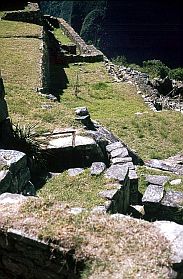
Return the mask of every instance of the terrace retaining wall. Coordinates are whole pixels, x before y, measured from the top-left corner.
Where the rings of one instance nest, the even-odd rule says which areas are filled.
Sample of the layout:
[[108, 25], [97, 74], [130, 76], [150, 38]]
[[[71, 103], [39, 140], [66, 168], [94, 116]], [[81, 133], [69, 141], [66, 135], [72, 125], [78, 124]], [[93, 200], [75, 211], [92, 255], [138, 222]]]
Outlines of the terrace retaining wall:
[[76, 262], [74, 258], [74, 250], [65, 249], [61, 249], [55, 248], [53, 244], [49, 244], [32, 237], [30, 235], [26, 235], [19, 231], [12, 230], [4, 231], [1, 228], [0, 233], [0, 278], [7, 279], [17, 279], [21, 278], [32, 279], [38, 279], [42, 278], [47, 279], [75, 278], [80, 278], [78, 274], [78, 269], [82, 268], [82, 262]]

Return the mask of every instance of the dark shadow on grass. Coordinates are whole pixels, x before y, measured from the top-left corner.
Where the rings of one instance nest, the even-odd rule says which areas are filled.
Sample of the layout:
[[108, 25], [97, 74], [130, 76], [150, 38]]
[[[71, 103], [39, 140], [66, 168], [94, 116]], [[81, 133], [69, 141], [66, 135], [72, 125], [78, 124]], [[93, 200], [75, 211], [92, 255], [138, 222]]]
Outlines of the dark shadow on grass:
[[56, 97], [59, 102], [60, 102], [60, 97], [63, 93], [64, 89], [66, 89], [69, 82], [66, 74], [64, 69], [67, 65], [64, 64], [64, 60], [62, 64], [62, 59], [59, 60], [56, 54], [52, 53], [50, 56], [50, 89], [50, 93]]

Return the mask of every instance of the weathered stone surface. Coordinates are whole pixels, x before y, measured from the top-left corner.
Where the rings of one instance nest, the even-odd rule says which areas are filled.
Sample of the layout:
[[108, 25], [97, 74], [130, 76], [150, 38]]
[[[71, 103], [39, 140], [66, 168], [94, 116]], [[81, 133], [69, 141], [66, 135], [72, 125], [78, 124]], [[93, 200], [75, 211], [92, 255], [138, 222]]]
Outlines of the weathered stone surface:
[[112, 151], [111, 152], [111, 158], [120, 157], [127, 157], [129, 155], [128, 152], [127, 148], [123, 148], [125, 147], [121, 148], [118, 148]]
[[119, 180], [120, 182], [124, 182], [127, 177], [128, 173], [128, 169], [127, 167], [123, 167], [123, 165], [113, 165], [109, 167], [105, 173], [105, 176], [110, 179], [110, 178], [113, 179]]
[[111, 161], [112, 164], [121, 164], [129, 162], [132, 162], [132, 158], [130, 157], [114, 157], [116, 158], [112, 158]]
[[110, 189], [112, 190], [107, 190], [99, 192], [99, 196], [105, 199], [110, 200], [115, 199], [115, 196], [118, 191], [118, 189]]
[[70, 278], [74, 278], [76, 273], [79, 273], [82, 260], [79, 264], [75, 262], [73, 250], [62, 248], [63, 249], [54, 248], [52, 244], [51, 245], [23, 233], [21, 231], [8, 229], [6, 232], [0, 231], [0, 273], [1, 278], [5, 279], [7, 273], [9, 278], [18, 278], [37, 279], [42, 278], [49, 279]]
[[92, 164], [92, 165], [90, 169], [91, 173], [91, 175], [100, 175], [106, 168], [106, 167], [105, 163], [101, 162], [95, 162], [93, 163]]
[[166, 192], [161, 202], [161, 204], [165, 206], [176, 207], [182, 207], [183, 210], [183, 192], [181, 192], [169, 190], [169, 191]]
[[22, 193], [23, 190], [25, 186], [30, 179], [30, 172], [28, 167], [27, 166], [27, 158], [25, 154], [21, 152], [14, 150], [8, 150], [0, 149], [0, 165], [2, 169], [2, 171], [0, 171], [0, 193], [7, 192], [7, 191], [11, 193]]
[[167, 176], [151, 175], [147, 175], [146, 177], [146, 181], [150, 184], [161, 185], [163, 186], [166, 182], [168, 182], [170, 178]]
[[163, 162], [163, 161], [156, 159], [151, 159], [153, 160], [149, 160], [145, 162], [145, 165], [152, 168], [155, 168], [167, 171], [174, 172], [175, 170], [175, 168], [168, 165], [164, 163]]
[[[49, 143], [47, 147], [49, 149], [54, 148], [58, 148], [73, 147], [73, 137], [71, 136], [67, 136], [69, 137], [60, 137], [56, 139], [52, 139]], [[74, 145], [75, 147], [80, 146], [85, 146], [96, 145], [96, 143], [92, 138], [88, 137], [80, 136], [76, 135], [74, 142]]]
[[138, 176], [136, 171], [134, 170], [129, 169], [129, 178], [130, 180], [134, 180], [134, 183], [135, 181], [138, 185]]
[[170, 180], [170, 185], [177, 185], [181, 184], [182, 180], [180, 179], [175, 179], [171, 181]]
[[155, 221], [154, 224], [166, 238], [170, 241], [171, 251], [171, 257], [172, 263], [181, 263], [183, 260], [183, 226], [169, 221]]
[[9, 170], [14, 173], [18, 172], [19, 170], [26, 167], [27, 165], [27, 158], [25, 154], [19, 151], [13, 150], [8, 150], [0, 149], [0, 165], [4, 165], [10, 168], [9, 169]]
[[142, 201], [144, 203], [160, 203], [160, 202], [162, 199], [164, 195], [164, 188], [162, 186], [150, 184], [147, 188], [143, 196]]
[[135, 205], [139, 204], [138, 203], [139, 198], [138, 187], [138, 176], [136, 171], [131, 169], [129, 169], [129, 173], [130, 187], [130, 204]]
[[118, 141], [113, 143], [112, 143], [106, 146], [106, 148], [107, 152], [111, 152], [116, 149], [119, 148], [120, 148], [124, 147], [122, 143]]
[[163, 160], [161, 160], [153, 159], [145, 162], [145, 165], [149, 167], [154, 168], [160, 169], [165, 171], [169, 171], [179, 175], [183, 175], [183, 166], [182, 164], [183, 160], [183, 156], [181, 155], [176, 155], [178, 156], [171, 157], [167, 159]]
[[28, 199], [24, 196], [19, 194], [6, 193], [4, 193], [0, 195], [0, 204], [5, 204], [3, 205], [10, 204], [14, 204], [21, 203], [27, 200]]
[[71, 176], [75, 176], [80, 174], [85, 171], [84, 170], [83, 168], [70, 168], [72, 169], [68, 169], [68, 175]]
[[85, 116], [89, 115], [89, 111], [88, 111], [87, 107], [79, 107], [77, 108], [76, 108], [75, 112], [77, 116]]
[[135, 170], [135, 167], [133, 163], [131, 162], [125, 162], [127, 163], [119, 164], [117, 165], [122, 165], [124, 167], [128, 167], [130, 171], [131, 170]]
[[0, 173], [0, 193], [4, 193], [5, 192], [11, 187], [12, 183], [12, 176], [9, 170], [1, 170]]

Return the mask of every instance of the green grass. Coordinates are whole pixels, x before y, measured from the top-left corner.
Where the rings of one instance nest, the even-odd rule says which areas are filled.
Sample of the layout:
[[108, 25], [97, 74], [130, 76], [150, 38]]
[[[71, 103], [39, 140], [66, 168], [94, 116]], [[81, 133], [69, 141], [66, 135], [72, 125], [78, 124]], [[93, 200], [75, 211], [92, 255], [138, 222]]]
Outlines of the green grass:
[[[24, 37], [29, 36], [39, 37], [41, 34], [42, 27], [34, 24], [12, 21], [1, 20], [0, 23], [0, 37], [11, 37], [20, 36]], [[1, 17], [1, 13], [0, 15]]]
[[[175, 154], [183, 149], [183, 144], [181, 136], [183, 133], [183, 118], [181, 114], [177, 112], [166, 111], [157, 113], [151, 112], [145, 104], [140, 96], [136, 94], [135, 88], [131, 85], [124, 83], [113, 83], [109, 77], [102, 63], [83, 63], [79, 65], [70, 64], [65, 70], [69, 82], [68, 88], [64, 90], [60, 103], [52, 103], [36, 94], [36, 88], [39, 87], [40, 68], [39, 61], [41, 56], [40, 45], [40, 40], [33, 38], [1, 38], [0, 45], [1, 50], [0, 57], [0, 62], [2, 74], [5, 84], [10, 115], [14, 123], [20, 122], [23, 124], [29, 123], [37, 124], [37, 131], [43, 131], [52, 130], [56, 128], [73, 127], [78, 125], [74, 120], [74, 109], [78, 106], [87, 106], [91, 114], [91, 118], [106, 126], [121, 139], [128, 144], [130, 148], [135, 149], [143, 159], [158, 158], [164, 158]], [[38, 34], [40, 31], [40, 27], [33, 24], [21, 23], [5, 21], [0, 21], [0, 28], [1, 35], [23, 36], [27, 34]], [[45, 110], [41, 108], [45, 103], [53, 105], [50, 110]], [[135, 115], [136, 112], [147, 112], [140, 115]], [[78, 88], [76, 97], [75, 90], [76, 84]]]
[[[36, 131], [54, 130], [54, 128], [77, 127], [74, 117], [74, 108], [78, 106], [87, 106], [93, 119], [106, 126], [128, 144], [132, 148], [136, 149], [143, 159], [157, 157], [163, 158], [174, 154], [182, 149], [181, 135], [183, 131], [182, 116], [178, 113], [170, 112], [152, 113], [140, 97], [133, 86], [123, 83], [113, 83], [106, 71], [103, 63], [95, 63], [89, 64], [85, 63], [75, 65], [71, 64], [65, 70], [69, 81], [68, 88], [64, 90], [60, 103], [54, 103], [36, 94], [36, 87], [39, 87], [40, 56], [40, 40], [33, 38], [14, 38], [14, 36], [24, 36], [29, 33], [26, 24], [18, 25], [14, 22], [8, 23], [0, 22], [1, 31], [0, 50], [0, 63], [5, 84], [6, 94], [10, 116], [14, 123], [27, 124], [36, 124]], [[169, 265], [169, 248], [166, 242], [149, 223], [135, 220], [113, 220], [109, 215], [90, 216], [88, 212], [75, 217], [69, 213], [70, 206], [79, 206], [89, 209], [104, 202], [98, 195], [98, 192], [106, 188], [106, 180], [102, 177], [90, 177], [88, 170], [82, 174], [75, 177], [69, 177], [66, 172], [50, 180], [38, 193], [39, 199], [31, 199], [21, 210], [16, 218], [10, 216], [7, 209], [1, 210], [1, 222], [12, 228], [18, 228], [33, 235], [37, 236], [41, 239], [54, 241], [63, 247], [76, 249], [76, 258], [89, 259], [91, 264], [87, 274], [83, 274], [83, 278], [117, 278], [120, 273], [120, 278], [136, 278], [137, 273], [140, 278], [167, 278], [167, 271], [163, 267]], [[50, 110], [41, 109], [44, 103], [52, 105]], [[136, 112], [148, 112], [141, 115], [135, 115]], [[78, 87], [78, 92], [76, 97], [75, 88], [76, 83]], [[32, 26], [29, 30], [33, 30], [36, 26]], [[12, 36], [12, 38], [3, 38], [6, 36]], [[31, 34], [36, 34], [35, 29]]]
[[[177, 153], [183, 149], [183, 144], [181, 135], [183, 132], [183, 118], [180, 113], [171, 111], [165, 111], [157, 113], [152, 112], [143, 102], [142, 98], [136, 94], [136, 91], [134, 87], [128, 84], [122, 83], [112, 83], [106, 73], [106, 72], [101, 63], [96, 63], [92, 64], [84, 64], [81, 66], [71, 66], [66, 69], [66, 73], [69, 79], [69, 87], [65, 90], [61, 100], [62, 103], [69, 108], [72, 108], [78, 106], [87, 106], [91, 114], [91, 118], [106, 126], [124, 141], [133, 149], [135, 149], [143, 159], [158, 158], [165, 158]], [[78, 86], [79, 92], [76, 97], [74, 94], [74, 89], [77, 79], [78, 74]], [[136, 115], [135, 112], [146, 112], [140, 115]]]
[[170, 184], [168, 181], [165, 185], [165, 190], [170, 190], [170, 189], [174, 191], [183, 191], [183, 176], [178, 175], [170, 173], [170, 172], [163, 171], [159, 170], [155, 170], [142, 166], [137, 168], [139, 169], [137, 170], [139, 178], [139, 191], [143, 194], [145, 191], [147, 187], [147, 182], [145, 181], [145, 177], [148, 175], [161, 175], [170, 177], [170, 181], [176, 179], [181, 178], [182, 180], [182, 182], [178, 185], [170, 185]]
[[56, 200], [59, 202], [65, 202], [71, 206], [82, 207], [91, 209], [95, 206], [104, 204], [105, 200], [101, 198], [98, 194], [100, 191], [107, 190], [109, 186], [105, 184], [110, 181], [102, 176], [95, 177], [97, 176], [91, 176], [89, 170], [85, 170], [85, 172], [75, 177], [70, 177], [67, 173], [67, 171], [49, 180], [43, 188], [38, 192], [38, 196], [47, 200], [51, 197], [51, 199]]
[[74, 44], [69, 37], [65, 35], [63, 31], [59, 28], [58, 29], [54, 29], [54, 34], [58, 41], [60, 41], [63, 45], [67, 45]]
[[[183, 134], [183, 118], [181, 114], [177, 112], [167, 111], [156, 113], [150, 111], [136, 91], [133, 86], [125, 83], [114, 83], [108, 75], [102, 62], [98, 63], [93, 63], [71, 64], [65, 70], [68, 80], [68, 86], [62, 94], [60, 103], [54, 103], [36, 94], [36, 88], [39, 87], [39, 79], [40, 67], [39, 62], [41, 54], [39, 49], [40, 45], [40, 40], [33, 38], [15, 38], [2, 38], [0, 42], [1, 51], [0, 56], [0, 64], [7, 94], [6, 97], [8, 103], [10, 116], [14, 123], [20, 122], [21, 125], [32, 124], [36, 125], [36, 131], [51, 131], [55, 128], [76, 127], [78, 126], [74, 119], [74, 109], [79, 106], [87, 106], [93, 119], [104, 125], [139, 154], [143, 159], [158, 158], [165, 158], [175, 154], [183, 149], [183, 144], [181, 135]], [[5, 35], [7, 31], [13, 34], [15, 29], [17, 35], [29, 32], [27, 28], [28, 24], [21, 23], [18, 28], [16, 22], [10, 22], [2, 21], [0, 24], [4, 30]], [[37, 32], [40, 27], [35, 27], [35, 25], [30, 25], [32, 33]], [[42, 108], [43, 104], [50, 104], [52, 107], [49, 111]], [[78, 88], [77, 97], [75, 91], [76, 84]], [[144, 113], [136, 116], [135, 112], [142, 112]]]

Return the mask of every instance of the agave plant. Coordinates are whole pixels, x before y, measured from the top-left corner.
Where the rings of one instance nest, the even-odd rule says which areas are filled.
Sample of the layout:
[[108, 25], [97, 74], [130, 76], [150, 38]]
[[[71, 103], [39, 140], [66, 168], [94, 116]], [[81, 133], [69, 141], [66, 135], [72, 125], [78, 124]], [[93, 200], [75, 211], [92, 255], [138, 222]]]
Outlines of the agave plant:
[[17, 124], [13, 124], [12, 122], [13, 144], [13, 148], [16, 150], [23, 152], [27, 155], [28, 161], [28, 166], [30, 170], [32, 179], [36, 179], [34, 178], [39, 176], [43, 173], [46, 173], [46, 162], [41, 151], [40, 145], [40, 141], [36, 140], [36, 135], [34, 131], [35, 126], [27, 126], [23, 125], [22, 127], [19, 123]]

